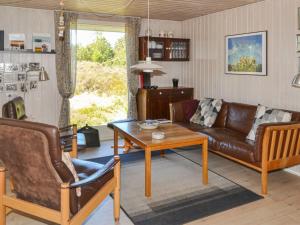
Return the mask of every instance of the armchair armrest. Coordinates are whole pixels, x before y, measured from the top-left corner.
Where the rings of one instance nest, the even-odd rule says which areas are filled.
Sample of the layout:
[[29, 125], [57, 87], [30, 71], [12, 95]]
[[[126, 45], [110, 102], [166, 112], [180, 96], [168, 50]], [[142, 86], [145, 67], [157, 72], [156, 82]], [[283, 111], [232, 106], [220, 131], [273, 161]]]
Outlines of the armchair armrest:
[[[297, 143], [293, 142], [298, 142], [299, 134], [298, 130], [300, 129], [300, 121], [291, 121], [293, 122], [273, 123], [267, 123], [259, 125], [257, 129], [255, 140], [255, 150], [254, 154], [255, 158], [260, 163], [263, 159], [264, 150], [265, 151], [267, 161], [271, 161], [275, 158], [276, 159], [289, 156], [286, 154], [291, 152], [289, 151], [294, 151]], [[292, 153], [288, 155], [292, 155]], [[300, 145], [300, 140], [299, 143]]]
[[71, 130], [74, 132], [74, 130], [75, 130], [77, 134], [77, 125], [75, 124], [73, 124], [65, 127], [63, 127], [59, 128], [60, 133], [61, 132], [65, 132]]
[[170, 110], [170, 118], [172, 122], [188, 122], [189, 120], [195, 112], [198, 106], [199, 102], [198, 100], [194, 99], [192, 100], [188, 100], [172, 103], [171, 102], [169, 106]]
[[102, 178], [108, 172], [117, 164], [120, 163], [120, 159], [119, 156], [116, 156], [110, 160], [104, 166], [104, 167], [99, 170], [88, 177], [84, 179], [74, 183], [70, 184], [70, 188], [75, 188], [84, 186], [93, 182], [97, 180]]

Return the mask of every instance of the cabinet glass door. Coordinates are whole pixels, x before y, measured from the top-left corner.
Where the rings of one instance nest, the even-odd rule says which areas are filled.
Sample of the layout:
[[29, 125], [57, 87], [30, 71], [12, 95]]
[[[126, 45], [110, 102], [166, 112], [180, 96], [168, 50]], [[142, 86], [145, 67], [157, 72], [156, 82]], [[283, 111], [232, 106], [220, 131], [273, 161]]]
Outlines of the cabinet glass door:
[[170, 42], [169, 53], [168, 51], [169, 56], [168, 56], [170, 60], [184, 60], [188, 58], [188, 49], [189, 47], [187, 42], [185, 41], [172, 41]]
[[164, 59], [164, 55], [165, 43], [163, 40], [156, 40], [150, 39], [149, 44], [148, 42], [149, 48], [149, 53], [152, 60], [162, 60]]

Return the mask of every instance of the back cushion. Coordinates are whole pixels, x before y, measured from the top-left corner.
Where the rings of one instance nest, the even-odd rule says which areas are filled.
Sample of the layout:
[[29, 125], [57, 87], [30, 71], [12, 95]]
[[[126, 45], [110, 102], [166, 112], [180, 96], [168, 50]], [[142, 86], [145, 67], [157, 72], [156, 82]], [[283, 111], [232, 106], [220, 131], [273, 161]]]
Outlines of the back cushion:
[[228, 110], [228, 107], [229, 103], [224, 101], [223, 101], [221, 110], [219, 112], [216, 120], [213, 126], [214, 127], [224, 128], [226, 126], [226, 122]]
[[257, 106], [244, 104], [238, 103], [229, 103], [228, 106], [227, 118], [226, 125], [227, 128], [238, 131], [245, 134], [248, 134], [252, 127], [257, 108]]
[[292, 121], [300, 121], [300, 112], [289, 111], [292, 112]]

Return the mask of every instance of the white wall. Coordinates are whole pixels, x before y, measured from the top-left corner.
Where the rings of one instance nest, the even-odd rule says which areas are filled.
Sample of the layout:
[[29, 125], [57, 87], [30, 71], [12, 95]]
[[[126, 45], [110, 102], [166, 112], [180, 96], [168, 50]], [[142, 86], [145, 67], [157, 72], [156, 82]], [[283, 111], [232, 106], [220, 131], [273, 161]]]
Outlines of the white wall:
[[[156, 85], [160, 87], [168, 87], [172, 86], [172, 79], [174, 78], [178, 78], [180, 79], [182, 75], [182, 68], [181, 70], [183, 63], [181, 62], [154, 62], [159, 65], [163, 66], [163, 70], [166, 74], [162, 76], [156, 76], [151, 79], [151, 81], [152, 85]], [[150, 28], [152, 31], [152, 36], [157, 37], [159, 36], [159, 32], [162, 30], [167, 33], [167, 32], [171, 31], [174, 33], [174, 37], [179, 38], [183, 37], [182, 36], [182, 29], [181, 25], [182, 23], [178, 21], [162, 20], [150, 20]], [[141, 25], [140, 36], [145, 36], [147, 28], [147, 20], [143, 18]], [[179, 81], [179, 85], [181, 86], [182, 85], [181, 81]]]
[[[50, 77], [50, 81], [39, 83], [39, 88], [36, 90], [28, 92], [25, 97], [25, 102], [27, 114], [31, 120], [41, 122], [57, 125], [60, 105], [60, 98], [58, 92], [56, 83], [55, 60], [55, 55], [25, 54], [18, 54], [0, 53], [0, 62], [11, 62], [15, 63], [30, 62], [38, 62], [44, 66]], [[51, 42], [52, 48], [55, 48], [54, 33], [54, 16], [53, 11], [19, 8], [0, 6], [0, 30], [4, 30], [5, 34], [5, 46], [7, 49], [9, 45], [8, 36], [9, 33], [24, 33], [26, 36], [25, 48], [30, 49], [32, 48], [32, 33], [50, 33], [52, 38]], [[2, 109], [2, 104], [10, 100], [6, 93], [0, 93], [0, 105]], [[15, 93], [24, 97], [22, 92]]]
[[[299, 97], [300, 99], [300, 90], [291, 87], [291, 81], [297, 70], [296, 47], [297, 17], [297, 4], [298, 0], [267, 0], [262, 2], [241, 7], [189, 20], [183, 22], [182, 26], [183, 36], [191, 39], [191, 61], [183, 64], [183, 74], [184, 84], [194, 86], [196, 97], [201, 97], [208, 96], [222, 98], [229, 101], [235, 101], [255, 104], [260, 103], [275, 107], [300, 110]], [[225, 36], [227, 35], [261, 31], [268, 30], [268, 76], [263, 77], [244, 75], [230, 75], [224, 74], [225, 62]]]
[[[291, 87], [291, 82], [293, 77], [297, 72], [298, 63], [296, 49], [296, 33], [300, 33], [297, 29], [297, 9], [300, 5], [300, 0], [265, 0], [265, 1], [189, 20], [183, 22], [182, 27], [183, 37], [191, 39], [191, 61], [183, 64], [183, 76], [184, 86], [195, 86], [195, 95], [197, 98], [204, 97], [210, 97], [223, 98], [224, 100], [255, 104], [261, 103], [269, 106], [295, 110], [300, 111], [300, 89]], [[260, 31], [268, 30], [268, 76], [262, 77], [256, 76], [228, 75], [224, 74], [225, 66], [225, 36], [229, 35]], [[293, 169], [300, 174], [300, 167]]]

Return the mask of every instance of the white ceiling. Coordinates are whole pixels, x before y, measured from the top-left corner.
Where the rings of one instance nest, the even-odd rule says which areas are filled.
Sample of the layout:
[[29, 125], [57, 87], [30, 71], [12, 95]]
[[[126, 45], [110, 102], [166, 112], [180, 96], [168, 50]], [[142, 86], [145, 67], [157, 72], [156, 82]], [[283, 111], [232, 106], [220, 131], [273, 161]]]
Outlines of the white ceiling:
[[[227, 9], [234, 8], [264, 0], [150, 0], [151, 18], [154, 19], [162, 19], [180, 21], [225, 10]], [[88, 12], [108, 14], [127, 16], [146, 17], [147, 15], [147, 0], [64, 0], [66, 9], [71, 11]], [[59, 0], [0, 0], [0, 5], [44, 9], [48, 9], [52, 10], [59, 9]]]

